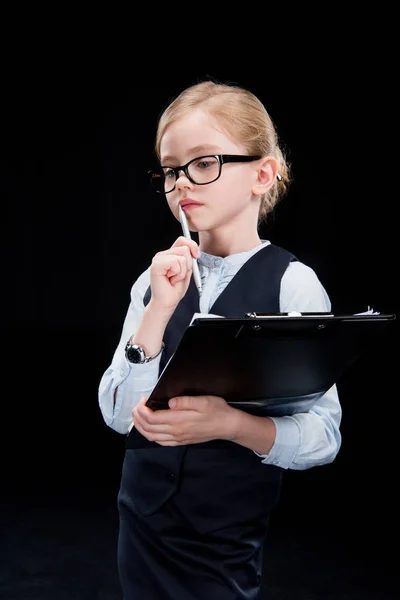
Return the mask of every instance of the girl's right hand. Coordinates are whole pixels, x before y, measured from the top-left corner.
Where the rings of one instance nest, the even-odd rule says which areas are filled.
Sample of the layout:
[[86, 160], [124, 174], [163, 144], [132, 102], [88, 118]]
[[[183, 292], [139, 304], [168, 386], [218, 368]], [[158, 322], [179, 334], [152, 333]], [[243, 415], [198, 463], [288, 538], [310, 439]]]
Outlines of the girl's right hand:
[[197, 243], [193, 240], [180, 236], [168, 250], [158, 252], [154, 257], [150, 269], [151, 304], [159, 310], [174, 311], [180, 300], [184, 297], [189, 286], [192, 273], [193, 258], [199, 258], [200, 252]]

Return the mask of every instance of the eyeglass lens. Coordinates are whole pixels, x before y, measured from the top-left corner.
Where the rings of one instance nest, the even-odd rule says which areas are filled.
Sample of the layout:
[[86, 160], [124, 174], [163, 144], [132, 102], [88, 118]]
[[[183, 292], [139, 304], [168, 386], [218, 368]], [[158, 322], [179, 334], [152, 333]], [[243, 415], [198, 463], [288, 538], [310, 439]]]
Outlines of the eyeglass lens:
[[[200, 185], [210, 183], [218, 178], [220, 170], [220, 164], [218, 159], [213, 156], [207, 156], [196, 159], [189, 164], [187, 168], [187, 173], [192, 182]], [[168, 167], [164, 167], [152, 172], [151, 180], [155, 188], [162, 192], [167, 193], [175, 187], [176, 181], [176, 171], [172, 168]]]

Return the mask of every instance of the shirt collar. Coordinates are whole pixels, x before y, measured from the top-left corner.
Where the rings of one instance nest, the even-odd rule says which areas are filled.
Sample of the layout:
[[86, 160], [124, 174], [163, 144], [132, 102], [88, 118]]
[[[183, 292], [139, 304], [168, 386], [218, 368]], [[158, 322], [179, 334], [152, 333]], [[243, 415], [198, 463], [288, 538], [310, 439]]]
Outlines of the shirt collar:
[[245, 263], [250, 257], [270, 243], [270, 241], [266, 240], [261, 240], [261, 244], [248, 251], [238, 253], [230, 255], [224, 258], [216, 256], [200, 251], [200, 256], [198, 262], [204, 266], [211, 268], [222, 264], [223, 263], [226, 265], [241, 265]]

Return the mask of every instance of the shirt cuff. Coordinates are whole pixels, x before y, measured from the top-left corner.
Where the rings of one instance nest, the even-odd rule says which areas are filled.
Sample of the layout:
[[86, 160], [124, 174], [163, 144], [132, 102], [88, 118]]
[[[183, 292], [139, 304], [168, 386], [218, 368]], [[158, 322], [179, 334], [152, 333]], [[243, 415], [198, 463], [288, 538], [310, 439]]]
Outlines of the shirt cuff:
[[148, 363], [138, 364], [132, 364], [124, 358], [116, 372], [115, 377], [115, 385], [118, 389], [115, 404], [113, 408], [113, 418], [119, 415], [122, 405], [127, 398], [139, 398], [143, 396], [149, 396], [158, 379], [159, 373], [159, 368], [161, 355]]
[[301, 439], [299, 426], [295, 419], [289, 416], [285, 416], [276, 418], [270, 417], [276, 425], [276, 435], [275, 442], [268, 455], [259, 454], [255, 453], [262, 458], [262, 463], [278, 466], [284, 469], [289, 469], [299, 450]]
[[[124, 360], [125, 364], [128, 370], [127, 377], [133, 377], [137, 380], [141, 381], [143, 380], [150, 379], [154, 380], [155, 376], [158, 380], [159, 368], [162, 354], [161, 354], [147, 363], [138, 364], [130, 363], [125, 357]], [[122, 370], [126, 369], [122, 366]]]

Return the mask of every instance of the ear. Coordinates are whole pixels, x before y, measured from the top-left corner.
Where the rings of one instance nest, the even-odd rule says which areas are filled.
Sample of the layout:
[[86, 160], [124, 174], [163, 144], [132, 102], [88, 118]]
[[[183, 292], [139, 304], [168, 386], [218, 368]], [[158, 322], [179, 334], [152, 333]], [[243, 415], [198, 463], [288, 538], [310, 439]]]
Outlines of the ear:
[[268, 192], [274, 183], [276, 179], [278, 172], [278, 162], [275, 158], [271, 157], [266, 157], [260, 161], [257, 171], [257, 176], [252, 188], [252, 191], [255, 195], [260, 196]]

